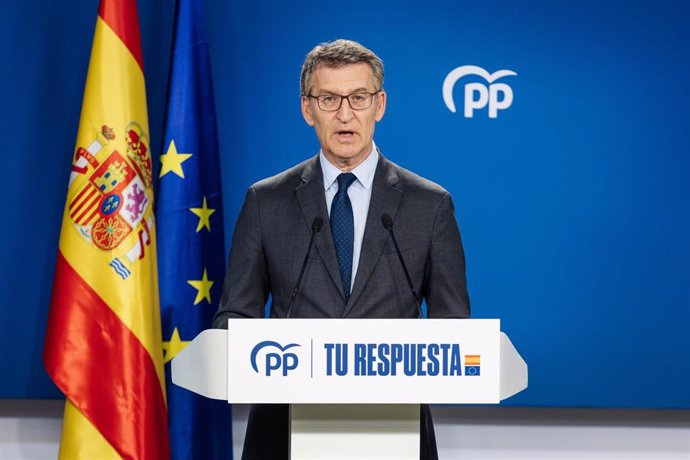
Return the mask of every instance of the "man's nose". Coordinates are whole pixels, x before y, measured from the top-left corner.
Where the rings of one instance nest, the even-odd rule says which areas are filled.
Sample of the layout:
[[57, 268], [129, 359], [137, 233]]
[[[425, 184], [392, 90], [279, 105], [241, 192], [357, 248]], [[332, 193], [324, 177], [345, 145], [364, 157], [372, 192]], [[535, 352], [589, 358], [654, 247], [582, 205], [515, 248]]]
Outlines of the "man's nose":
[[353, 111], [350, 105], [349, 98], [344, 97], [341, 102], [340, 108], [338, 110], [336, 115], [337, 115], [338, 120], [342, 122], [346, 122], [351, 120], [353, 116]]

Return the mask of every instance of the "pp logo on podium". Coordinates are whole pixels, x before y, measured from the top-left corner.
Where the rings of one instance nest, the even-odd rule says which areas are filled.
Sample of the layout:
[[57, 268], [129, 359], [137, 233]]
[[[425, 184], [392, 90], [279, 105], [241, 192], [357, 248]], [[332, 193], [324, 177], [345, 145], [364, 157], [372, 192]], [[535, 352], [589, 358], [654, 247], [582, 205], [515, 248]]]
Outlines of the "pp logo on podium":
[[[297, 354], [285, 351], [291, 348], [301, 346], [298, 344], [294, 343], [283, 346], [274, 341], [262, 341], [255, 346], [251, 353], [251, 365], [255, 372], [260, 373], [257, 362], [262, 356], [264, 364], [262, 367], [265, 376], [270, 376], [276, 371], [280, 372], [283, 376], [287, 376], [288, 372], [297, 368], [299, 361]], [[265, 353], [260, 352], [265, 349]]]
[[476, 82], [468, 83], [464, 86], [464, 117], [473, 119], [474, 111], [488, 106], [488, 118], [497, 118], [499, 110], [504, 110], [510, 107], [513, 101], [513, 92], [510, 86], [504, 83], [495, 83], [495, 81], [506, 76], [516, 76], [516, 72], [509, 70], [499, 70], [491, 74], [483, 68], [472, 65], [465, 65], [453, 69], [446, 77], [443, 83], [443, 97], [445, 104], [450, 111], [456, 113], [456, 108], [453, 93], [455, 85], [461, 78], [471, 75], [479, 76], [487, 81], [488, 85]]

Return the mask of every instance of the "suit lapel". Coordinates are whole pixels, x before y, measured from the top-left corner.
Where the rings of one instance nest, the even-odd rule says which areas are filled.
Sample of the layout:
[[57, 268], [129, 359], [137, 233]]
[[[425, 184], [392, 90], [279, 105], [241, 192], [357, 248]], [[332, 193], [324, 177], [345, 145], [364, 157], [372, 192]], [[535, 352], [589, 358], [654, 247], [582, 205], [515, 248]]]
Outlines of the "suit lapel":
[[[382, 214], [388, 214], [395, 220], [396, 213], [402, 196], [402, 191], [395, 187], [399, 178], [391, 165], [381, 154], [374, 178], [372, 192], [361, 250], [359, 263], [352, 292], [348, 303], [343, 313], [343, 318], [347, 315], [357, 301], [378, 261], [389, 235], [381, 222]], [[337, 262], [335, 265], [336, 273], [339, 273], [337, 267]], [[335, 250], [333, 250], [334, 257], [335, 261]]]
[[296, 188], [296, 195], [306, 223], [310, 228], [315, 217], [320, 216], [324, 222], [320, 235], [316, 236], [314, 244], [333, 282], [344, 301], [344, 295], [330, 226], [328, 213], [326, 205], [323, 176], [319, 162], [318, 154], [313, 160], [307, 163], [302, 175], [302, 184]]

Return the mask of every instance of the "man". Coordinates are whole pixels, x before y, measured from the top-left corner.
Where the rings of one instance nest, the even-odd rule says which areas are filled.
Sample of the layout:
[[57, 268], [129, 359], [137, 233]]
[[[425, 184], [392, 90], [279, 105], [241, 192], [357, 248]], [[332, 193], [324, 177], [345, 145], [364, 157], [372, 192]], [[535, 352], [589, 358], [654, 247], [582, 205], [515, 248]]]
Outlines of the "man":
[[[388, 231], [382, 223], [382, 215], [389, 215], [413, 284], [420, 296], [426, 299], [429, 317], [469, 317], [469, 301], [466, 288], [464, 253], [450, 195], [441, 187], [397, 166], [383, 157], [373, 142], [375, 126], [385, 113], [387, 95], [383, 88], [383, 64], [375, 54], [358, 43], [345, 39], [316, 46], [307, 56], [301, 72], [301, 107], [305, 121], [314, 128], [321, 147], [319, 154], [288, 170], [250, 186], [235, 229], [221, 305], [214, 319], [214, 327], [227, 327], [228, 317], [261, 317], [269, 294], [272, 298], [271, 317], [287, 317], [291, 298], [310, 239], [314, 220], [321, 217], [323, 225], [315, 240], [294, 305], [288, 316], [314, 318], [416, 318], [418, 310]], [[288, 439], [288, 411], [286, 406], [254, 405], [250, 411], [242, 459], [287, 459]], [[435, 438], [428, 406], [422, 406], [421, 459], [437, 458]]]

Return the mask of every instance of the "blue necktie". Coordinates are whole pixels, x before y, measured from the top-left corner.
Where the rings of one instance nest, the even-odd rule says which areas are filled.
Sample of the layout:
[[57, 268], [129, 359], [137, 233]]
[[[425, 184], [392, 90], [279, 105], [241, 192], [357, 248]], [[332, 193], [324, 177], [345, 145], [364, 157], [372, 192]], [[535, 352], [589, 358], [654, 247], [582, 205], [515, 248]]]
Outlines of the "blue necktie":
[[342, 173], [337, 177], [338, 185], [338, 191], [333, 199], [331, 207], [330, 220], [331, 227], [342, 284], [346, 303], [349, 299], [352, 276], [352, 269], [354, 238], [354, 222], [352, 206], [347, 191], [350, 185], [357, 179], [353, 173]]

